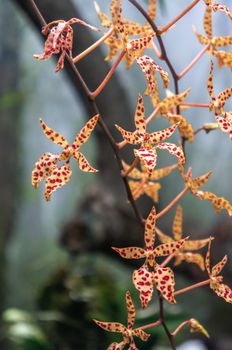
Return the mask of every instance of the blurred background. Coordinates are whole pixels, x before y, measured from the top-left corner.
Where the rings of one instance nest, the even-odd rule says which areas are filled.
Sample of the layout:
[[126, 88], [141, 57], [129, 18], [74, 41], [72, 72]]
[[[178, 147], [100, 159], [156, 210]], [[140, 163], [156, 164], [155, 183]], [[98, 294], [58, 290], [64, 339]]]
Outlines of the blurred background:
[[[145, 311], [141, 310], [137, 292], [132, 285], [131, 276], [135, 263], [122, 261], [109, 247], [142, 244], [143, 235], [126, 200], [126, 195], [110, 146], [98, 128], [83, 148], [83, 152], [92, 165], [101, 171], [97, 174], [84, 174], [72, 163], [73, 175], [69, 184], [54, 194], [50, 202], [45, 202], [43, 195], [43, 183], [36, 192], [31, 185], [31, 172], [39, 156], [46, 151], [57, 152], [57, 148], [42, 134], [39, 122], [40, 117], [71, 141], [90, 116], [89, 106], [80, 88], [68, 70], [54, 74], [56, 60], [36, 61], [32, 56], [43, 52], [43, 42], [37, 21], [31, 11], [28, 0], [0, 0], [0, 157], [1, 161], [0, 184], [0, 284], [1, 310], [0, 348], [4, 350], [74, 350], [105, 350], [110, 342], [117, 340], [114, 335], [105, 333], [92, 322], [93, 318], [112, 321], [126, 321], [125, 290], [130, 289], [138, 311], [138, 326], [158, 319], [158, 307], [156, 298]], [[206, 286], [179, 297], [177, 306], [165, 305], [168, 324], [172, 331], [183, 320], [194, 317], [206, 326], [211, 338], [206, 340], [200, 335], [190, 335], [185, 330], [176, 338], [180, 350], [232, 350], [231, 305], [227, 304]], [[232, 154], [229, 136], [217, 130], [209, 134], [199, 133], [192, 145], [186, 144], [188, 164], [192, 166], [194, 177], [210, 170], [214, 172], [205, 188], [232, 201], [231, 188]], [[212, 254], [214, 264], [227, 253], [230, 261], [223, 270], [225, 283], [232, 285], [232, 251], [231, 220], [224, 211], [216, 215], [210, 203], [198, 200], [188, 193], [181, 201], [184, 212], [184, 235], [191, 235], [192, 239], [207, 237], [211, 235], [216, 238]], [[128, 72], [122, 62], [117, 72], [98, 98], [98, 102], [103, 117], [119, 142], [121, 138], [113, 126], [116, 122], [126, 128], [133, 128], [133, 117], [138, 94], [144, 91], [146, 83], [143, 75], [134, 64]], [[182, 71], [202, 48], [193, 33], [192, 24], [196, 26], [198, 32], [203, 33], [204, 2], [202, 1], [164, 36], [164, 41], [170, 58], [178, 72]], [[80, 18], [96, 26], [100, 26], [92, 0], [36, 0], [46, 20]], [[210, 58], [207, 53], [180, 82], [180, 91], [191, 86], [190, 102], [208, 103], [209, 97], [206, 88]], [[112, 64], [104, 61], [107, 51], [104, 45], [77, 65], [92, 90], [99, 84]], [[156, 208], [161, 209], [181, 190], [183, 183], [177, 170], [161, 181], [160, 200]], [[183, 263], [176, 270], [176, 289], [206, 279], [206, 274], [193, 265]], [[158, 5], [157, 25], [165, 25], [187, 5], [186, 1], [157, 0]], [[96, 40], [100, 35], [85, 28], [75, 26], [74, 52], [80, 52]], [[137, 342], [140, 350], [168, 350], [169, 346], [162, 329], [158, 327], [151, 331], [153, 335], [148, 343]], [[183, 113], [196, 129], [206, 122], [214, 122], [213, 114], [203, 109], [191, 108]], [[214, 80], [216, 94], [231, 85], [231, 73], [228, 68], [215, 69]], [[214, 35], [231, 33], [231, 23], [223, 14], [214, 14]], [[159, 221], [159, 227], [170, 235], [175, 208]], [[123, 1], [124, 16], [144, 23], [143, 19], [127, 1]], [[149, 199], [141, 198], [137, 202], [145, 218], [149, 213], [152, 203]], [[172, 158], [162, 152], [159, 157], [158, 168], [173, 163]], [[109, 14], [109, 0], [99, 0], [102, 10]], [[132, 159], [132, 153], [129, 146], [122, 152], [129, 163]], [[157, 130], [167, 126], [167, 122], [160, 118], [156, 124]], [[145, 103], [147, 117], [153, 110], [147, 97]], [[230, 0], [222, 2], [229, 7]], [[141, 1], [142, 5], [146, 6], [146, 1]]]

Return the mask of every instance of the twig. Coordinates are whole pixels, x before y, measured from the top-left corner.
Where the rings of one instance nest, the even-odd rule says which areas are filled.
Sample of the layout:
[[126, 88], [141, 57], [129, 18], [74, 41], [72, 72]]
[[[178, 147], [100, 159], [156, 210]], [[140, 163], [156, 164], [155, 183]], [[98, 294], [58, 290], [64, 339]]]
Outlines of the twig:
[[204, 286], [210, 283], [210, 279], [203, 281], [192, 285], [188, 287], [186, 287], [175, 292], [174, 295], [176, 296], [184, 293], [199, 287]]
[[183, 322], [175, 329], [176, 330], [172, 332], [172, 336], [175, 337], [178, 333], [180, 331], [185, 327], [185, 325], [189, 324], [191, 321], [189, 320], [187, 320]]
[[87, 55], [95, 49], [102, 43], [111, 35], [113, 31], [113, 27], [111, 27], [109, 31], [105, 33], [102, 37], [89, 47], [74, 58], [73, 59], [74, 64], [76, 63]]
[[199, 103], [184, 102], [179, 105], [181, 106], [185, 106], [194, 107], [209, 108], [209, 104]]
[[209, 44], [205, 46], [200, 52], [191, 62], [178, 76], [178, 80], [179, 80], [188, 72], [189, 72], [190, 69], [198, 62], [208, 49], [210, 45], [211, 44]]
[[123, 50], [115, 62], [106, 76], [102, 82], [98, 87], [91, 95], [92, 99], [95, 99], [100, 93], [109, 81], [111, 77], [115, 71], [117, 67], [125, 55], [126, 51]]
[[161, 34], [165, 32], [171, 27], [178, 21], [187, 13], [194, 7], [195, 7], [200, 0], [195, 0], [189, 5], [178, 15], [166, 25], [161, 27], [159, 27], [159, 33]]
[[186, 185], [183, 190], [168, 204], [165, 208], [156, 215], [156, 219], [159, 219], [160, 218], [170, 210], [184, 195], [188, 190], [188, 188]]
[[159, 320], [153, 323], [151, 323], [147, 325], [139, 327], [139, 329], [144, 330], [148, 329], [153, 328], [160, 325], [161, 324], [161, 320]]
[[172, 348], [172, 350], [176, 350], [176, 348], [175, 341], [173, 336], [169, 330], [166, 324], [164, 317], [163, 300], [162, 295], [159, 293], [158, 292], [159, 298], [159, 304], [160, 316], [160, 320], [162, 325], [169, 340], [170, 344]]
[[123, 177], [127, 177], [130, 173], [137, 165], [139, 162], [139, 157], [136, 157], [129, 168], [125, 171], [124, 169], [121, 173], [122, 178]]

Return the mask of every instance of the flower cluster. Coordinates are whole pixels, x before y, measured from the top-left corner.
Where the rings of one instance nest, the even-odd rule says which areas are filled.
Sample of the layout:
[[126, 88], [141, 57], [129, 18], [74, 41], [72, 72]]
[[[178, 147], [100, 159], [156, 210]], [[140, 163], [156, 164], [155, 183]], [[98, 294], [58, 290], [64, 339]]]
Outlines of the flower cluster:
[[[198, 40], [206, 48], [178, 75], [175, 71], [167, 55], [161, 36], [177, 21], [192, 8], [191, 5], [166, 26], [152, 28], [148, 17], [145, 25], [127, 19], [123, 16], [122, 0], [111, 0], [110, 9], [110, 17], [105, 14], [95, 1], [95, 7], [102, 27], [108, 30], [100, 39], [75, 58], [72, 54], [73, 46], [73, 23], [81, 24], [95, 31], [100, 30], [77, 18], [73, 18], [68, 21], [60, 20], [51, 22], [43, 28], [42, 33], [47, 36], [43, 54], [33, 56], [39, 60], [49, 59], [53, 54], [60, 54], [55, 71], [57, 72], [63, 68], [66, 55], [73, 69], [76, 62], [104, 42], [108, 46], [109, 52], [105, 60], [109, 61], [119, 54], [109, 73], [96, 90], [92, 93], [83, 80], [79, 79], [93, 108], [97, 114], [91, 118], [76, 136], [71, 146], [64, 136], [49, 127], [40, 119], [42, 129], [46, 137], [63, 149], [60, 154], [45, 153], [39, 158], [32, 173], [32, 185], [36, 188], [45, 179], [45, 199], [50, 200], [52, 193], [69, 181], [72, 174], [70, 163], [72, 157], [76, 160], [80, 169], [85, 172], [96, 172], [79, 150], [89, 138], [99, 120], [100, 125], [113, 146], [114, 153], [119, 164], [120, 174], [124, 179], [129, 200], [140, 223], [144, 225], [144, 245], [140, 247], [112, 247], [123, 259], [135, 259], [144, 261], [133, 272], [132, 282], [139, 293], [142, 309], [146, 308], [153, 297], [153, 291], [157, 291], [160, 304], [160, 319], [155, 323], [134, 329], [136, 311], [129, 291], [125, 292], [128, 315], [127, 326], [117, 322], [104, 322], [95, 320], [96, 324], [105, 330], [123, 334], [121, 343], [113, 342], [107, 350], [121, 350], [128, 346], [128, 350], [136, 350], [135, 336], [146, 342], [150, 335], [143, 331], [154, 326], [162, 325], [171, 340], [187, 324], [191, 333], [200, 332], [209, 337], [204, 327], [193, 318], [183, 322], [172, 333], [167, 330], [163, 314], [163, 300], [175, 305], [178, 295], [194, 288], [208, 284], [213, 291], [227, 302], [232, 303], [232, 292], [229, 286], [223, 283], [223, 277], [219, 275], [227, 260], [227, 255], [211, 269], [210, 265], [211, 243], [213, 237], [195, 240], [188, 236], [183, 238], [183, 212], [181, 204], [177, 206], [171, 235], [164, 233], [157, 225], [157, 220], [177, 204], [184, 194], [189, 192], [201, 200], [209, 200], [217, 213], [224, 209], [231, 217], [232, 206], [227, 199], [218, 196], [211, 192], [200, 190], [209, 180], [211, 171], [197, 177], [192, 177], [192, 168], [185, 172], [186, 155], [185, 142], [193, 143], [199, 130], [211, 130], [218, 127], [232, 139], [232, 113], [224, 110], [225, 104], [232, 95], [232, 86], [215, 95], [213, 83], [214, 63], [211, 63], [207, 86], [211, 103], [203, 105], [215, 114], [216, 123], [208, 124], [208, 128], [201, 128], [195, 131], [185, 115], [185, 109], [192, 106], [199, 107], [203, 104], [185, 102], [191, 90], [189, 88], [179, 93], [178, 82], [202, 56], [206, 52], [217, 59], [219, 68], [226, 66], [232, 69], [232, 53], [227, 50], [223, 51], [218, 49], [232, 44], [232, 36], [213, 36], [212, 14], [218, 11], [232, 20], [231, 11], [223, 5], [204, 0], [204, 19], [203, 23], [205, 36], [194, 30]], [[115, 125], [124, 140], [117, 144], [99, 113], [95, 99], [106, 85], [122, 59], [126, 61], [126, 67], [130, 68], [135, 61], [135, 67], [144, 73], [147, 85], [144, 94], [149, 97], [153, 110], [152, 114], [146, 118], [143, 96], [139, 94], [134, 117], [135, 131], [127, 131], [121, 126]], [[193, 264], [208, 274], [208, 279], [197, 284], [180, 290], [175, 290], [175, 275], [173, 269], [167, 265], [173, 258], [175, 267], [184, 261]], [[157, 213], [154, 203], [158, 203], [161, 186], [157, 181], [178, 168], [184, 183], [184, 189], [161, 211]], [[147, 195], [154, 204], [145, 221], [141, 216], [135, 202], [141, 195]], [[170, 154], [175, 155], [177, 160], [175, 164], [157, 169], [157, 150], [167, 150]], [[148, 127], [157, 115], [169, 123], [164, 130], [148, 132]], [[128, 144], [134, 146], [131, 165], [124, 162], [119, 151]], [[156, 0], [148, 0], [147, 14], [153, 21], [156, 16]], [[168, 72], [147, 53], [146, 49], [151, 49], [161, 62], [165, 61], [168, 68]], [[180, 142], [176, 144], [165, 141], [174, 134], [180, 133]], [[174, 81], [175, 92], [169, 90], [171, 77]], [[200, 250], [208, 245], [206, 256]], [[158, 79], [162, 80], [162, 92], [159, 86]], [[157, 235], [161, 244], [155, 245]], [[159, 43], [160, 53], [156, 46], [155, 39]]]

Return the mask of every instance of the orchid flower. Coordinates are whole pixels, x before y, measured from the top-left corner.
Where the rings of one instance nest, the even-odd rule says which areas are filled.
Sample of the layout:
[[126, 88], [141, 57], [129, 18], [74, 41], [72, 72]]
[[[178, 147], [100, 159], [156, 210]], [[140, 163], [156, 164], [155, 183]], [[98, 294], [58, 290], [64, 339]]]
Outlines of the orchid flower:
[[208, 83], [207, 85], [209, 94], [211, 98], [211, 102], [209, 108], [215, 112], [215, 118], [218, 125], [221, 130], [229, 135], [230, 139], [232, 139], [232, 111], [230, 112], [225, 112], [223, 108], [227, 100], [231, 97], [232, 97], [232, 87], [228, 88], [224, 90], [216, 97], [215, 97], [213, 85], [213, 63], [211, 60], [211, 66], [208, 79]]
[[223, 197], [219, 197], [214, 194], [215, 193], [200, 190], [199, 187], [201, 187], [208, 181], [210, 176], [211, 176], [212, 172], [210, 171], [200, 176], [193, 178], [192, 177], [191, 171], [186, 174], [184, 172], [184, 168], [180, 163], [179, 165], [179, 169], [186, 184], [186, 185], [191, 193], [201, 200], [209, 200], [213, 206], [215, 211], [218, 213], [223, 209], [227, 211], [230, 216], [232, 216], [232, 206], [228, 200]]
[[[45, 190], [45, 198], [47, 201], [51, 199], [51, 194], [59, 188], [66, 184], [70, 179], [72, 172], [70, 166], [70, 160], [72, 156], [77, 162], [80, 169], [85, 172], [98, 172], [88, 162], [84, 156], [79, 150], [82, 145], [88, 140], [99, 119], [99, 115], [96, 115], [91, 118], [76, 136], [74, 141], [70, 146], [64, 136], [50, 128], [46, 125], [42, 119], [40, 119], [41, 126], [46, 137], [59, 146], [63, 147], [62, 153], [58, 154], [44, 153], [38, 160], [32, 173], [32, 184], [36, 189], [42, 180], [46, 179]], [[64, 165], [58, 168], [57, 161], [64, 161]]]
[[[206, 7], [204, 17], [204, 28], [206, 35], [206, 37], [201, 34], [197, 33], [195, 28], [194, 26], [194, 31], [201, 45], [209, 45], [208, 52], [211, 55], [217, 56], [219, 65], [226, 65], [230, 68], [232, 68], [232, 66], [231, 53], [226, 51], [218, 51], [217, 48], [220, 47], [228, 46], [232, 44], [232, 36], [221, 36], [213, 37], [212, 30], [212, 7], [215, 11], [216, 10], [216, 6], [214, 9], [213, 5], [210, 5]], [[227, 59], [230, 58], [229, 60]]]
[[168, 150], [168, 152], [178, 157], [179, 161], [184, 165], [185, 159], [182, 149], [174, 144], [165, 142], [160, 142], [168, 138], [173, 134], [179, 123], [177, 123], [172, 126], [161, 131], [154, 132], [150, 134], [146, 132], [146, 122], [144, 112], [145, 112], [144, 107], [143, 100], [141, 95], [139, 95], [135, 115], [135, 122], [136, 130], [135, 132], [125, 131], [121, 126], [115, 125], [121, 134], [123, 138], [126, 142], [131, 144], [136, 145], [140, 144], [142, 146], [138, 149], [135, 149], [134, 152], [135, 156], [145, 163], [144, 164], [150, 176], [156, 164], [157, 156], [156, 149], [163, 149]]
[[59, 72], [64, 66], [64, 61], [66, 53], [68, 53], [72, 59], [73, 39], [73, 30], [71, 26], [72, 24], [77, 23], [86, 26], [95, 31], [101, 31], [97, 28], [92, 26], [81, 20], [77, 18], [73, 18], [68, 21], [61, 20], [57, 20], [49, 23], [43, 28], [42, 33], [47, 36], [47, 40], [46, 40], [43, 54], [33, 56], [38, 60], [44, 60], [49, 59], [52, 55], [61, 53], [59, 58], [58, 63], [55, 69], [55, 72]]
[[128, 313], [127, 326], [122, 325], [124, 324], [113, 322], [103, 322], [96, 320], [94, 320], [96, 324], [105, 330], [111, 332], [121, 333], [123, 337], [123, 341], [119, 343], [113, 343], [109, 346], [107, 350], [122, 350], [126, 345], [130, 345], [129, 346], [128, 350], [136, 350], [137, 348], [134, 341], [134, 336], [138, 337], [139, 338], [144, 341], [147, 341], [150, 335], [146, 333], [141, 329], [139, 328], [133, 329], [135, 321], [136, 313], [135, 307], [130, 295], [130, 291], [127, 291], [126, 296], [127, 311]]
[[232, 290], [226, 285], [222, 283], [223, 279], [223, 277], [222, 276], [218, 276], [220, 272], [221, 272], [227, 261], [227, 255], [223, 256], [225, 257], [211, 269], [210, 266], [210, 261], [211, 239], [209, 242], [207, 256], [206, 254], [205, 266], [210, 278], [210, 287], [218, 296], [223, 298], [226, 302], [232, 303]]
[[156, 209], [153, 207], [146, 221], [145, 227], [144, 238], [146, 249], [135, 247], [117, 248], [113, 247], [114, 250], [120, 254], [123, 258], [130, 259], [139, 259], [146, 258], [145, 262], [140, 269], [134, 271], [133, 276], [133, 282], [136, 288], [140, 293], [140, 298], [143, 308], [147, 307], [148, 304], [151, 299], [153, 292], [153, 284], [155, 283], [156, 287], [165, 299], [174, 304], [176, 302], [174, 298], [174, 286], [175, 284], [173, 271], [168, 267], [163, 267], [156, 262], [156, 258], [170, 255], [176, 252], [183, 247], [187, 238], [179, 240], [178, 242], [165, 243], [154, 248], [154, 246], [156, 235], [155, 231], [156, 221]]

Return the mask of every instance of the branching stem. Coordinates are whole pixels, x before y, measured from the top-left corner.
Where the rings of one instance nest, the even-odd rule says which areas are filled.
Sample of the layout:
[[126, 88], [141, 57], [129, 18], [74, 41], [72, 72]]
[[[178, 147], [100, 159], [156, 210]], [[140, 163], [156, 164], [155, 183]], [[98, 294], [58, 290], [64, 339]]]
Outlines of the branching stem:
[[101, 44], [111, 35], [113, 31], [113, 27], [111, 27], [108, 32], [107, 32], [98, 40], [90, 46], [89, 47], [74, 58], [73, 59], [73, 63], [75, 64], [91, 52], [95, 49]]
[[202, 286], [204, 286], [210, 283], [210, 279], [203, 281], [192, 285], [188, 287], [186, 287], [175, 292], [174, 295], [176, 296], [187, 292], [196, 288], [198, 288]]
[[165, 32], [181, 19], [183, 17], [196, 5], [197, 5], [200, 0], [195, 0], [189, 5], [178, 15], [166, 25], [159, 28], [159, 33], [161, 34]]

